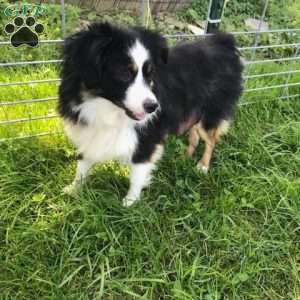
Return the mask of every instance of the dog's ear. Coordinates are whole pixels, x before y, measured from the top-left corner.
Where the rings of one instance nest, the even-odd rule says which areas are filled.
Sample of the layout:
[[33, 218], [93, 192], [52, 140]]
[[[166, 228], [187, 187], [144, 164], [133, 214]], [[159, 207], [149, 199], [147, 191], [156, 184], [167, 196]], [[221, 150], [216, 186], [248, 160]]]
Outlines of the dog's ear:
[[150, 51], [154, 61], [157, 64], [162, 64], [160, 63], [166, 64], [168, 60], [169, 49], [165, 38], [158, 33], [141, 27], [135, 27], [135, 30], [139, 33], [139, 37], [143, 43]]
[[105, 52], [112, 40], [112, 35], [111, 26], [107, 23], [97, 23], [92, 25], [87, 29], [74, 34], [65, 40], [64, 49], [64, 61], [82, 80], [87, 88], [91, 89], [99, 87], [100, 79], [101, 81], [103, 63], [105, 62]]

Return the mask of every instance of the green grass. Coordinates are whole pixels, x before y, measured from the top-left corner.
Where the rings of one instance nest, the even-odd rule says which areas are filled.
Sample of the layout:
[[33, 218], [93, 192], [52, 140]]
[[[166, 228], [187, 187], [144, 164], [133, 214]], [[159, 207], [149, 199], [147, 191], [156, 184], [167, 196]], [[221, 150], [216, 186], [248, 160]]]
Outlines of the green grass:
[[[56, 101], [41, 102], [28, 104], [6, 105], [1, 105], [1, 103], [13, 102], [34, 99], [40, 99], [52, 97], [57, 97], [57, 83], [45, 83], [41, 84], [20, 85], [5, 87], [0, 87], [1, 91], [0, 98], [0, 121], [4, 121], [43, 116], [51, 116], [56, 114]], [[0, 69], [0, 82], [17, 82], [48, 79], [54, 79], [59, 77], [57, 66], [49, 65], [43, 65], [36, 67], [21, 67]], [[0, 126], [0, 138], [12, 138], [38, 134], [44, 132], [61, 130], [59, 123], [54, 119], [48, 119], [29, 122], [22, 122]]]
[[[73, 180], [76, 165], [73, 148], [62, 135], [5, 142], [0, 144], [0, 300], [39, 300], [73, 300], [102, 299], [109, 300], [154, 299], [187, 300], [191, 299], [216, 300], [254, 299], [259, 300], [300, 300], [300, 145], [299, 98], [291, 100], [277, 100], [283, 93], [282, 88], [245, 94], [241, 103], [253, 103], [239, 108], [233, 127], [227, 136], [223, 138], [216, 149], [211, 170], [206, 177], [194, 168], [203, 150], [203, 144], [193, 160], [185, 158], [186, 138], [170, 138], [166, 146], [166, 152], [156, 171], [151, 186], [144, 191], [140, 203], [129, 209], [120, 206], [128, 188], [128, 169], [112, 162], [96, 167], [82, 191], [74, 198], [62, 194], [62, 188]], [[0, 102], [57, 96], [57, 84], [40, 84], [11, 87], [1, 87]], [[50, 119], [0, 126], [0, 139], [61, 130], [61, 124], [57, 119]], [[37, 67], [0, 69], [0, 82], [9, 82], [57, 78], [58, 66], [45, 65]], [[54, 114], [56, 102], [7, 106], [0, 106], [0, 121]], [[249, 73], [254, 74], [283, 71], [300, 67], [299, 63], [269, 64], [252, 67]], [[254, 79], [248, 82], [248, 88], [285, 84], [286, 76]], [[259, 57], [277, 57], [279, 53], [258, 53]], [[289, 78], [291, 83], [300, 81], [300, 73]], [[299, 93], [299, 87], [289, 88], [290, 95]], [[33, 60], [46, 53], [37, 50]], [[28, 59], [29, 51], [21, 59]], [[52, 50], [47, 48], [48, 53], [57, 54]], [[15, 60], [16, 52], [10, 59]]]
[[120, 200], [125, 194], [128, 187], [127, 170], [111, 163], [99, 167], [94, 170], [87, 185], [75, 199], [61, 194], [62, 188], [71, 181], [75, 170], [75, 161], [70, 148], [64, 139], [35, 139], [3, 144], [1, 148], [0, 204], [1, 270], [0, 277], [1, 299], [273, 299], [300, 299], [299, 249], [300, 207], [299, 203], [300, 185], [300, 124], [298, 117], [300, 101], [275, 101], [244, 107], [239, 111], [234, 127], [218, 146], [211, 171], [207, 176], [200, 174], [195, 168], [196, 159], [190, 161], [184, 157], [185, 142], [181, 139], [170, 139], [166, 153], [155, 174], [152, 185], [144, 192], [141, 200], [135, 207], [128, 209], [122, 208]]
[[[300, 299], [299, 227], [300, 223], [299, 195], [300, 191], [300, 144], [299, 99], [279, 101], [282, 90], [271, 90], [261, 93], [246, 94], [243, 101], [256, 103], [240, 107], [233, 128], [217, 147], [211, 172], [205, 177], [195, 169], [196, 160], [187, 160], [184, 155], [186, 140], [171, 138], [167, 145], [167, 151], [154, 176], [153, 184], [146, 190], [137, 206], [129, 209], [122, 208], [120, 199], [125, 195], [128, 185], [128, 170], [116, 164], [108, 163], [95, 169], [87, 185], [75, 199], [62, 194], [62, 188], [72, 181], [75, 170], [75, 162], [72, 148], [63, 137], [54, 137], [2, 143], [0, 165], [0, 254], [1, 264], [0, 281], [1, 299], [228, 299]], [[5, 88], [1, 100], [7, 97], [18, 98], [22, 96], [37, 98], [55, 95], [57, 89], [52, 85]], [[4, 127], [1, 131], [9, 136], [43, 132], [59, 127], [57, 121], [32, 121], [28, 127], [21, 124]], [[26, 117], [27, 113], [42, 115], [55, 110], [53, 104], [27, 105], [3, 110], [8, 118]], [[56, 70], [49, 67], [31, 69], [37, 78], [55, 78]], [[284, 78], [249, 81], [249, 88], [284, 83]], [[251, 74], [284, 70], [283, 65], [253, 67]], [[20, 71], [9, 73], [11, 81], [32, 79], [32, 72], [22, 76]], [[291, 82], [299, 82], [299, 76], [292, 76]], [[196, 153], [199, 160], [202, 148]], [[290, 94], [298, 92], [295, 87]]]

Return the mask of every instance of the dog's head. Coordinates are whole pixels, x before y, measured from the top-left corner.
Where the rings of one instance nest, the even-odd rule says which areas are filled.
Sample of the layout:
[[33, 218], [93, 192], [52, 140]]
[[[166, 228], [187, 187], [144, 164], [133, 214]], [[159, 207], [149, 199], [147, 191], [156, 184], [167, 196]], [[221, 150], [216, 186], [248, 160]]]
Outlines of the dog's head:
[[80, 80], [84, 88], [96, 96], [100, 96], [112, 102], [123, 109], [130, 118], [140, 121], [145, 119], [148, 115], [152, 113], [159, 107], [159, 103], [154, 91], [156, 69], [167, 62], [168, 48], [165, 39], [156, 33], [142, 28], [136, 27], [128, 29], [123, 29], [107, 23], [97, 23], [92, 25], [86, 30], [77, 33], [66, 39], [64, 52], [65, 54], [65, 63]]

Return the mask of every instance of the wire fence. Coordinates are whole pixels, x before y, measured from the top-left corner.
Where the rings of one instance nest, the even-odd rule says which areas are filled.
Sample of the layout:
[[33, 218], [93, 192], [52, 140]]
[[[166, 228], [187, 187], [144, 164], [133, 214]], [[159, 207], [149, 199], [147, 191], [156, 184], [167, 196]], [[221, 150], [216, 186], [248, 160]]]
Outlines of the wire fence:
[[[248, 105], [263, 101], [275, 100], [280, 101], [291, 99], [296, 99], [300, 97], [300, 38], [300, 28], [292, 28], [260, 30], [270, 1], [266, 0], [261, 15], [257, 31], [232, 32], [239, 43], [239, 48], [246, 66], [246, 70], [244, 74], [245, 84], [244, 95], [240, 103], [241, 106]], [[0, 142], [17, 139], [42, 136], [61, 133], [61, 126], [55, 109], [57, 98], [57, 89], [60, 79], [52, 75], [58, 73], [61, 60], [59, 56], [55, 59], [27, 60], [0, 62], [0, 69], [11, 70], [9, 74], [22, 68], [26, 69], [26, 74], [28, 74], [28, 67], [33, 67], [32, 74], [39, 68], [43, 68], [43, 74], [50, 72], [52, 77], [40, 79], [31, 78], [30, 74], [25, 77], [29, 80], [21, 80], [9, 81], [9, 76], [0, 80], [0, 136]], [[61, 39], [39, 41], [42, 45], [55, 46], [61, 45], [66, 31], [66, 17], [64, 1], [61, 0], [61, 16], [62, 22]], [[173, 42], [188, 39], [201, 38], [210, 33], [201, 34], [170, 34], [165, 37]], [[50, 92], [40, 97], [35, 97], [35, 90], [43, 84], [45, 92]], [[0, 41], [0, 47], [10, 47], [10, 41]], [[141, 15], [145, 7], [145, 0], [140, 0]], [[261, 41], [276, 41], [273, 43], [265, 43]], [[210, 12], [208, 8], [208, 17]], [[27, 95], [27, 97], [19, 95]]]

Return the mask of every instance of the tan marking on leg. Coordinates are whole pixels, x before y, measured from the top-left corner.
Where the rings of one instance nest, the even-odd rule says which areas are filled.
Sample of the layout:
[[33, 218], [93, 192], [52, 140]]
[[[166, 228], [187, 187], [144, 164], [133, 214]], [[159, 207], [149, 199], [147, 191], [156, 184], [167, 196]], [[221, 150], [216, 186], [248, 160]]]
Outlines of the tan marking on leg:
[[199, 123], [198, 126], [198, 133], [201, 138], [203, 141], [208, 143], [210, 140], [209, 132], [208, 132], [205, 130], [203, 128], [201, 123]]
[[189, 137], [188, 142], [189, 140], [189, 145], [187, 150], [187, 154], [188, 156], [192, 156], [194, 153], [196, 149], [199, 144], [200, 138], [205, 142], [209, 142], [210, 140], [210, 139], [207, 132], [203, 129], [201, 122], [199, 122], [190, 129], [189, 133]]
[[205, 173], [207, 173], [208, 172], [211, 159], [216, 142], [216, 130], [214, 129], [206, 133], [205, 138], [205, 149], [202, 157], [200, 161], [198, 162], [197, 167]]
[[194, 153], [199, 143], [200, 137], [199, 137], [197, 125], [195, 125], [190, 129], [189, 134], [188, 140], [189, 144], [186, 152], [187, 156], [191, 157]]
[[200, 136], [205, 142], [205, 149], [202, 157], [200, 161], [198, 162], [197, 167], [203, 171], [205, 173], [207, 173], [209, 169], [210, 164], [213, 152], [216, 144], [222, 135], [224, 135], [228, 130], [230, 125], [229, 121], [223, 120], [218, 127], [218, 128], [210, 130], [211, 131], [206, 131], [201, 127], [198, 131], [198, 132]]
[[230, 121], [226, 120], [223, 120], [218, 127], [216, 131], [216, 140], [218, 141], [222, 135], [225, 135], [228, 131], [230, 127]]

